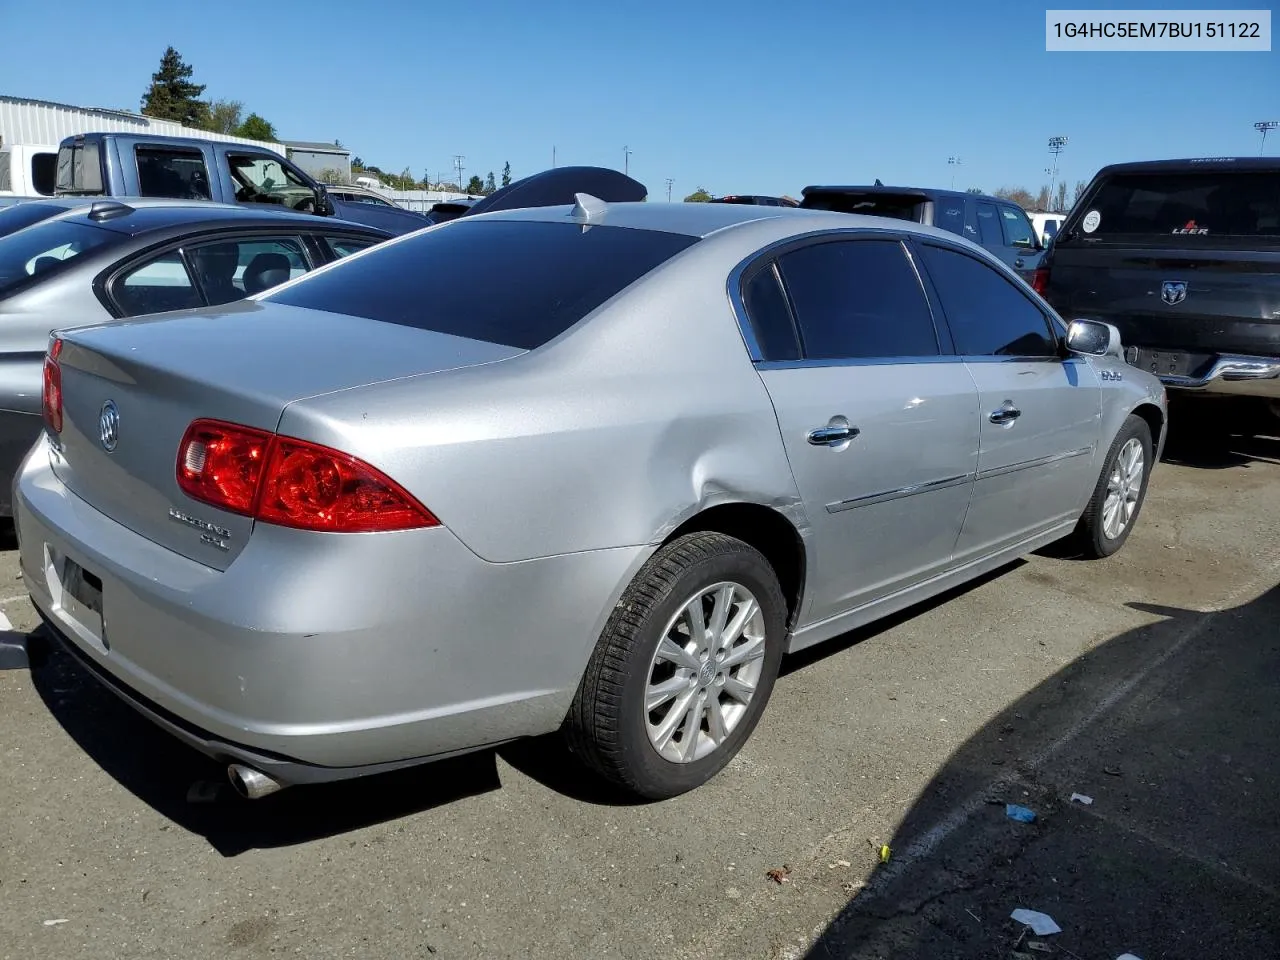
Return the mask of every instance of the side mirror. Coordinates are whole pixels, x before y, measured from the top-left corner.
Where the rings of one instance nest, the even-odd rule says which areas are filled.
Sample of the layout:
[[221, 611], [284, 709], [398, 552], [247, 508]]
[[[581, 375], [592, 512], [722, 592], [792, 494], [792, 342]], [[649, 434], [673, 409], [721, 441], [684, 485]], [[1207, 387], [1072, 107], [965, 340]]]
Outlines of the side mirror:
[[1082, 319], [1075, 319], [1069, 324], [1067, 335], [1067, 348], [1074, 353], [1095, 356], [1110, 356], [1123, 360], [1123, 350], [1119, 330], [1113, 325], [1101, 322]]

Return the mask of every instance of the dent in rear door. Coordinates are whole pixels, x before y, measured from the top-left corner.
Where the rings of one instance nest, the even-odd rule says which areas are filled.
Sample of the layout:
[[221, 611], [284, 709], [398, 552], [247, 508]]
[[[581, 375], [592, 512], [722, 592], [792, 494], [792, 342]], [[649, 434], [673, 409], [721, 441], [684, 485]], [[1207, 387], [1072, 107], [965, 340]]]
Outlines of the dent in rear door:
[[[757, 366], [775, 408], [784, 446], [811, 525], [810, 603], [802, 625], [825, 620], [929, 577], [948, 566], [966, 511], [977, 460], [978, 436], [975, 387], [962, 362], [943, 356], [924, 292], [900, 241], [881, 237], [846, 237], [799, 245], [777, 257], [786, 295], [772, 291], [777, 278], [771, 267], [752, 278], [745, 298], [762, 357], [786, 356]], [[791, 323], [792, 346], [778, 331]]]

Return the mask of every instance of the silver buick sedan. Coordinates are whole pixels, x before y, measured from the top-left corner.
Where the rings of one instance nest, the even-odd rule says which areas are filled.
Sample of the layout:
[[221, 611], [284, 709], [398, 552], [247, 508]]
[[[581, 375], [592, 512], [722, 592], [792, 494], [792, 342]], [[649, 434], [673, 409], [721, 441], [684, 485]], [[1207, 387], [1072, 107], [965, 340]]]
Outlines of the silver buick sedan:
[[467, 217], [378, 245], [239, 303], [63, 331], [51, 339], [44, 367], [43, 432], [14, 482], [23, 578], [52, 635], [110, 688], [177, 737], [222, 762], [243, 795], [387, 770], [560, 729], [587, 766], [643, 798], [666, 798], [707, 782], [742, 748], [766, 706], [783, 656], [894, 612], [1067, 536], [1089, 557], [1112, 555], [1133, 531], [1165, 435], [1166, 403], [1160, 382], [1123, 362], [1116, 329], [1084, 320], [1065, 324], [1024, 282], [984, 250], [950, 233], [904, 221], [759, 206], [601, 202], [581, 194], [574, 205]]

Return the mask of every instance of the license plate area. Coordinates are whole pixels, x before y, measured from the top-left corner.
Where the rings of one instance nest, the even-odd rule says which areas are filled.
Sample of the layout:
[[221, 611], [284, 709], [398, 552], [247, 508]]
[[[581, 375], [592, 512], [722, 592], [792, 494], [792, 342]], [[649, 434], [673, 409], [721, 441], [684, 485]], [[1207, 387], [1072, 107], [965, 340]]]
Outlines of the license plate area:
[[1127, 351], [1127, 361], [1134, 366], [1158, 376], [1175, 376], [1188, 377], [1196, 375], [1211, 359], [1211, 355], [1168, 350], [1155, 350], [1139, 347], [1134, 347]]
[[55, 611], [64, 625], [84, 639], [93, 643], [106, 652], [108, 648], [104, 626], [103, 584], [100, 576], [46, 544], [46, 580], [53, 598]]

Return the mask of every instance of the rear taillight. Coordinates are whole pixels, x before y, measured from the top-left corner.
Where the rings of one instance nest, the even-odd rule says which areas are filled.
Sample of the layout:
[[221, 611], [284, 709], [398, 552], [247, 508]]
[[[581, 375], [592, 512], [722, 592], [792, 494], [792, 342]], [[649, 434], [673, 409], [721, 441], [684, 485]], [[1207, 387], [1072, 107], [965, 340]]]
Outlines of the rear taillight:
[[1049, 279], [1049, 269], [1044, 267], [1034, 269], [1031, 285], [1033, 290], [1042, 296], [1046, 295]]
[[44, 360], [43, 373], [42, 405], [44, 422], [52, 433], [58, 434], [62, 431], [63, 419], [62, 383], [59, 361], [63, 340], [54, 337], [51, 341]]
[[264, 522], [301, 529], [346, 533], [400, 530], [440, 525], [438, 519], [399, 485], [374, 468], [352, 456], [327, 447], [234, 424], [199, 419], [190, 425], [178, 449], [177, 484], [189, 497]]

